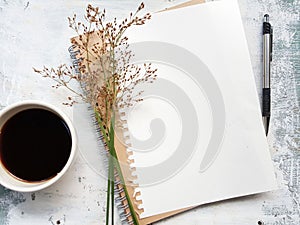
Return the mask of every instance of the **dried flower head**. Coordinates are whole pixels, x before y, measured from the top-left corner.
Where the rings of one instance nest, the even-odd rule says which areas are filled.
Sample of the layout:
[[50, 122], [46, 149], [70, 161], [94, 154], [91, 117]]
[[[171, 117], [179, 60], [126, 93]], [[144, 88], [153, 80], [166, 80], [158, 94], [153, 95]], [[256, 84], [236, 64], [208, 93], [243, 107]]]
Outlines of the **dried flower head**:
[[[78, 56], [79, 62], [78, 64], [79, 74], [74, 73], [73, 67], [69, 67], [62, 65], [55, 69], [49, 69], [45, 67], [41, 70], [35, 69], [35, 72], [52, 79], [56, 82], [55, 88], [62, 87], [68, 88], [75, 96], [69, 96], [66, 105], [73, 105], [77, 99], [73, 97], [78, 97], [91, 104], [94, 109], [98, 112], [105, 126], [108, 127], [109, 121], [112, 113], [116, 107], [127, 107], [131, 106], [136, 102], [142, 101], [141, 95], [142, 91], [135, 93], [134, 89], [138, 86], [144, 83], [152, 83], [156, 78], [156, 69], [152, 69], [151, 64], [136, 65], [129, 62], [134, 54], [129, 50], [128, 39], [123, 33], [130, 27], [136, 25], [143, 25], [152, 16], [148, 13], [141, 17], [137, 16], [144, 7], [142, 2], [135, 13], [130, 13], [129, 17], [119, 22], [115, 19], [109, 22], [105, 21], [106, 15], [105, 11], [91, 5], [88, 5], [86, 9], [85, 22], [77, 21], [76, 13], [72, 18], [68, 18], [70, 27], [79, 35], [71, 40], [76, 51], [79, 52]], [[75, 91], [69, 84], [74, 80], [80, 83], [82, 91]]]

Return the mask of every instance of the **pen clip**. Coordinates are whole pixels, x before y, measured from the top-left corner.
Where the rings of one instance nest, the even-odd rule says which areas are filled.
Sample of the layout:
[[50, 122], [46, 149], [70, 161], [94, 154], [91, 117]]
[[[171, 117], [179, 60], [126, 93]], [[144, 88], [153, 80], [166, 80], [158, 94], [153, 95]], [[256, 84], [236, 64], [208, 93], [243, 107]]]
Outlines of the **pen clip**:
[[270, 34], [270, 61], [272, 61], [273, 49], [273, 28], [271, 25]]

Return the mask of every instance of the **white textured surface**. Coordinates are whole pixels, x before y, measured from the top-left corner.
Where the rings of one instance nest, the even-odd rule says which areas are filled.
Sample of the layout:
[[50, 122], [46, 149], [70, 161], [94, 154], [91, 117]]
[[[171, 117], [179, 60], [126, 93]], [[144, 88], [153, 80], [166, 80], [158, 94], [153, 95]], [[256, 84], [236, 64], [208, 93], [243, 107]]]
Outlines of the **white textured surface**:
[[[262, 195], [257, 195], [223, 202], [200, 207], [158, 223], [159, 224], [254, 225], [260, 220], [269, 225], [296, 225], [300, 224], [299, 189], [298, 175], [300, 171], [299, 165], [300, 155], [297, 149], [299, 145], [299, 109], [297, 91], [300, 70], [299, 63], [299, 0], [290, 1], [272, 0], [268, 1], [258, 0], [239, 0], [242, 15], [259, 93], [261, 88], [261, 34], [262, 18], [264, 13], [269, 13], [274, 25], [274, 58], [272, 75], [273, 83], [273, 115], [271, 128], [270, 143], [274, 152], [274, 165], [279, 168], [278, 177], [281, 181], [281, 189], [275, 192]], [[71, 114], [70, 110], [60, 105], [65, 96], [65, 91], [56, 91], [50, 88], [51, 82], [34, 73], [31, 67], [54, 66], [65, 62], [71, 63], [67, 50], [69, 43], [69, 38], [75, 34], [68, 28], [67, 17], [75, 12], [81, 16], [88, 2], [81, 0], [71, 0], [67, 1], [57, 0], [50, 1], [0, 0], [0, 106], [24, 99], [38, 99], [47, 101], [62, 108]], [[72, 168], [60, 182], [40, 192], [23, 194], [9, 191], [0, 187], [0, 225], [43, 225], [60, 224], [65, 225], [104, 224], [105, 210], [106, 181], [88, 166], [79, 154]], [[110, 16], [122, 17], [126, 15], [136, 7], [140, 1], [134, 0], [108, 0], [96, 1], [90, 2], [106, 8]], [[146, 7], [148, 11], [155, 11], [184, 1], [182, 0], [146, 0]]]

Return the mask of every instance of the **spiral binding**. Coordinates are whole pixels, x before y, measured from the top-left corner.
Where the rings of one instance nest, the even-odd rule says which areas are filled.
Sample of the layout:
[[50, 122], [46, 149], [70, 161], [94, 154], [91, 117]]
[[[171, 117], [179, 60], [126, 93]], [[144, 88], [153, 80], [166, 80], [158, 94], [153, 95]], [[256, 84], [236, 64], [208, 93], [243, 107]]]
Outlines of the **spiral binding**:
[[[125, 194], [124, 188], [118, 175], [116, 171], [115, 176], [115, 185], [114, 189], [115, 193], [115, 203], [117, 207], [120, 217], [121, 223], [124, 225], [134, 225]], [[71, 45], [68, 49], [72, 62], [74, 71], [76, 75], [80, 75], [80, 62], [83, 60], [80, 58], [78, 58], [80, 52], [76, 45]], [[88, 109], [91, 113], [91, 118], [93, 119], [93, 123], [97, 132], [98, 136], [98, 141], [101, 141], [105, 146], [107, 148], [105, 141], [103, 141], [103, 136], [101, 132], [94, 114], [92, 107]], [[126, 120], [120, 119], [121, 127], [125, 132], [128, 131], [127, 126]], [[133, 153], [127, 150], [127, 159], [129, 165], [135, 161], [129, 158]], [[129, 180], [134, 186], [134, 181], [137, 177], [132, 175]], [[129, 147], [128, 143], [129, 141], [129, 136], [124, 135], [124, 140]], [[136, 196], [140, 196], [138, 192], [134, 197], [135, 203], [140, 203], [140, 200], [136, 200]], [[104, 163], [108, 169], [108, 162], [107, 157], [102, 157], [106, 159]], [[124, 117], [124, 113], [115, 112], [120, 116]], [[134, 172], [134, 168], [130, 168], [130, 173]], [[108, 150], [104, 154], [108, 155]]]
[[80, 53], [79, 49], [74, 45], [72, 45], [68, 48], [68, 52], [69, 51], [73, 66], [74, 70], [76, 75], [80, 75], [80, 69], [79, 71], [80, 62], [83, 60], [77, 57]]

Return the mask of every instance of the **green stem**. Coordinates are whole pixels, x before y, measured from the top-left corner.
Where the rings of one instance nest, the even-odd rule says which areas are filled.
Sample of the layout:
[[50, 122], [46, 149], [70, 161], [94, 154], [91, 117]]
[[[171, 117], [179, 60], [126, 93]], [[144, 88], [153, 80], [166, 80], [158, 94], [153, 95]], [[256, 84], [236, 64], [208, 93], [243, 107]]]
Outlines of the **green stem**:
[[[110, 206], [111, 205], [112, 205], [112, 224], [114, 224], [113, 216], [114, 216], [113, 210], [114, 210], [113, 206], [114, 202], [114, 182], [112, 182], [114, 178], [115, 177], [112, 178], [114, 169], [113, 160], [110, 151], [109, 152], [108, 174], [107, 191], [107, 195], [106, 214], [106, 225], [110, 224], [109, 223], [110, 210], [109, 212]], [[94, 110], [96, 119], [101, 131], [105, 141], [108, 145], [108, 147], [110, 150], [112, 145], [113, 147], [113, 145], [109, 139], [109, 138], [106, 133], [106, 131], [103, 125], [100, 114], [99, 113], [95, 108]], [[109, 203], [111, 199], [112, 204]]]
[[[107, 186], [107, 197], [106, 212], [106, 225], [109, 225], [109, 217], [110, 211], [109, 213], [110, 205], [110, 192], [111, 186], [110, 179], [108, 179]], [[108, 175], [109, 178], [111, 172], [110, 171], [110, 166], [111, 156], [109, 159]]]
[[102, 122], [101, 117], [99, 113], [95, 108], [94, 110], [97, 122], [99, 126], [105, 141], [105, 143], [109, 144], [109, 140]]
[[113, 151], [112, 151], [114, 155], [115, 159], [114, 158], [115, 163], [115, 167], [117, 171], [120, 178], [121, 182], [123, 185], [123, 187], [129, 207], [131, 215], [132, 216], [134, 225], [139, 225], [137, 216], [134, 209], [133, 204], [130, 198], [129, 199], [129, 194], [127, 188], [125, 184], [125, 182], [121, 169], [120, 165], [118, 161], [118, 159], [116, 155], [115, 149], [113, 146]]
[[[87, 37], [86, 48], [87, 49], [89, 49], [89, 45], [88, 47], [90, 35], [91, 23], [89, 23], [89, 27], [86, 37]], [[89, 58], [89, 51], [87, 51], [87, 56], [86, 54], [87, 61], [87, 65], [88, 73], [91, 74], [90, 64], [89, 61], [90, 61]]]
[[[115, 168], [117, 172], [122, 184], [123, 184], [123, 187], [126, 197], [134, 225], [139, 225], [138, 219], [134, 209], [133, 204], [130, 197], [126, 186], [124, 177], [122, 173], [121, 167], [119, 162], [118, 159], [114, 145], [114, 135], [115, 115], [113, 111], [108, 137], [107, 135], [106, 135], [100, 115], [95, 108], [95, 112], [96, 118], [98, 123], [105, 140], [108, 145], [109, 151], [109, 177], [108, 181], [107, 198], [107, 202], [109, 203], [111, 199], [112, 204], [112, 208], [113, 210], [114, 198], [114, 170]], [[108, 225], [109, 216], [109, 212], [108, 212], [111, 205], [107, 203], [106, 225]], [[114, 213], [112, 209], [112, 223], [113, 221], [113, 217]], [[111, 177], [111, 173], [113, 177], [112, 179]]]
[[114, 148], [114, 133], [111, 132], [113, 131], [112, 127], [114, 127], [114, 121], [111, 122], [111, 127], [109, 135], [110, 137], [110, 142], [109, 153], [110, 161], [109, 165], [110, 169], [110, 173], [111, 191], [111, 220], [113, 225], [114, 225], [114, 185], [114, 167], [115, 169], [114, 163], [114, 159], [112, 155], [111, 154], [111, 149]]
[[[111, 220], [113, 225], [114, 225], [114, 166], [112, 169], [111, 176], [112, 174], [111, 181]], [[113, 159], [112, 162], [113, 164]]]
[[[134, 209], [133, 204], [129, 195], [127, 188], [125, 184], [125, 180], [122, 173], [120, 163], [119, 163], [114, 144], [112, 144], [110, 149], [110, 153], [113, 159], [114, 166], [116, 169], [122, 184], [123, 184], [123, 187], [126, 197], [130, 211], [133, 221], [134, 225], [139, 225], [137, 216]], [[112, 139], [114, 140], [114, 130], [115, 116], [113, 112], [111, 123], [111, 125], [110, 134]]]
[[[111, 155], [109, 155], [109, 176], [108, 181], [110, 184], [110, 189], [108, 193], [108, 196], [110, 196], [110, 205], [107, 205], [108, 209], [107, 209], [109, 212], [109, 207], [111, 207], [111, 224], [114, 225], [114, 172], [113, 159]], [[109, 220], [108, 216], [106, 219]]]

